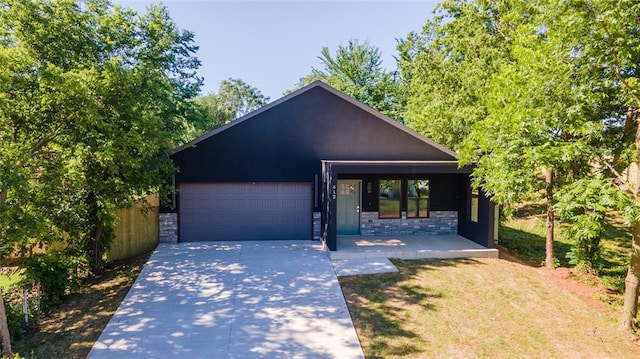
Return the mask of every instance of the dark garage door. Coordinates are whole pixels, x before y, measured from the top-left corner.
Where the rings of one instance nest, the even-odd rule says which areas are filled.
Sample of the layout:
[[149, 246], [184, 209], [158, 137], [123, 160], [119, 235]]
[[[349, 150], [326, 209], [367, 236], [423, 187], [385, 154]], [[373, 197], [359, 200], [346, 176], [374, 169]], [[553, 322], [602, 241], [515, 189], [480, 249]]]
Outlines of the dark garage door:
[[312, 230], [311, 185], [304, 183], [209, 183], [205, 184], [181, 184], [180, 189], [180, 216], [179, 221], [181, 241], [259, 240], [292, 239], [310, 239]]

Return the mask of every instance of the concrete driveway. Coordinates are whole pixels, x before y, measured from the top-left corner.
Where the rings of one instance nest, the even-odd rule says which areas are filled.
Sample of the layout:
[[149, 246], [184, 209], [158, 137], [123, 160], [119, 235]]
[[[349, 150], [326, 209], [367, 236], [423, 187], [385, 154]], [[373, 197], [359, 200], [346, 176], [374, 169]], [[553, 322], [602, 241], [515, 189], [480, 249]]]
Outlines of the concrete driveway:
[[154, 253], [89, 354], [88, 358], [157, 358], [170, 357], [193, 358], [364, 358], [363, 354], [331, 262], [315, 241], [263, 241], [259, 242], [237, 242], [161, 244]]

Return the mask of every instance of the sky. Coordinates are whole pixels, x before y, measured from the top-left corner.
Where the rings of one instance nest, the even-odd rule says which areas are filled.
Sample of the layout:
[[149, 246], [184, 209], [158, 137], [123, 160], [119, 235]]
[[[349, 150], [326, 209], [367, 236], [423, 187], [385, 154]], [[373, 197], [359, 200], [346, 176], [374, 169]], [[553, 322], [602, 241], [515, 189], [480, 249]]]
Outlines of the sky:
[[[312, 68], [322, 68], [319, 56], [323, 47], [328, 47], [333, 55], [338, 45], [346, 45], [350, 39], [367, 40], [382, 51], [383, 66], [390, 70], [396, 68], [395, 60], [397, 39], [405, 38], [410, 31], [419, 31], [430, 18], [438, 1], [432, 0], [414, 1], [341, 1], [337, 0], [291, 1], [275, 1], [269, 0], [255, 1], [179, 0], [161, 2], [168, 8], [171, 17], [180, 28], [195, 32], [195, 42], [200, 48], [196, 55], [202, 64], [197, 74], [204, 79], [203, 94], [217, 91], [221, 81], [230, 78], [239, 78], [259, 90], [273, 101], [281, 97], [284, 92], [293, 88], [300, 78], [310, 73]], [[159, 1], [135, 0], [119, 0], [113, 1], [142, 13], [149, 4]]]

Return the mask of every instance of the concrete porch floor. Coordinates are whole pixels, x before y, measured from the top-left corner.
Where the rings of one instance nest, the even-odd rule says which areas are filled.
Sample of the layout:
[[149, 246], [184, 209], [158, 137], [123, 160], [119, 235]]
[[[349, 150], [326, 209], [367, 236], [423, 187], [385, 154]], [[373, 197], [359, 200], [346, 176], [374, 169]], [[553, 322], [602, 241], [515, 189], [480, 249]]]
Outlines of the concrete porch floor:
[[419, 259], [432, 258], [436, 259], [482, 257], [498, 258], [498, 250], [494, 248], [486, 248], [470, 240], [458, 235], [411, 235], [389, 236], [364, 236], [355, 235], [351, 236], [337, 236], [337, 251], [328, 251], [331, 260], [338, 259], [393, 258], [404, 259]]

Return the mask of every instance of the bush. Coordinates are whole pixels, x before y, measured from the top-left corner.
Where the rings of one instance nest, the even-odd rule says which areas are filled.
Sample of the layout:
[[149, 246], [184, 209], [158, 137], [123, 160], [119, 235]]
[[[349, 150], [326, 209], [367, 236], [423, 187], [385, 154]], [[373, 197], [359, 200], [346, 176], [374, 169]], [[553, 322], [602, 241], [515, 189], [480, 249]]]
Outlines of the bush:
[[12, 341], [20, 339], [26, 329], [24, 321], [24, 314], [21, 306], [5, 301], [5, 308], [7, 320], [7, 323]]
[[[18, 283], [7, 290], [3, 291], [2, 294], [4, 301], [7, 323], [12, 342], [13, 341], [21, 339], [29, 328], [25, 327], [25, 321], [24, 323], [25, 315], [23, 309], [23, 291]], [[27, 309], [27, 313], [30, 326], [32, 326], [36, 317], [36, 311], [30, 297], [29, 305]]]
[[71, 283], [71, 266], [69, 261], [65, 258], [56, 253], [48, 253], [35, 255], [24, 261], [21, 265], [25, 270], [27, 280], [32, 284], [40, 284], [40, 309], [45, 310], [60, 302]]
[[572, 247], [567, 256], [571, 263], [580, 269], [594, 274], [599, 271], [601, 258], [601, 239], [604, 233], [607, 222], [607, 213], [614, 210], [621, 210], [630, 203], [627, 196], [616, 188], [610, 179], [592, 177], [578, 180], [572, 183], [559, 192], [555, 206], [559, 216], [569, 224], [567, 235]]

